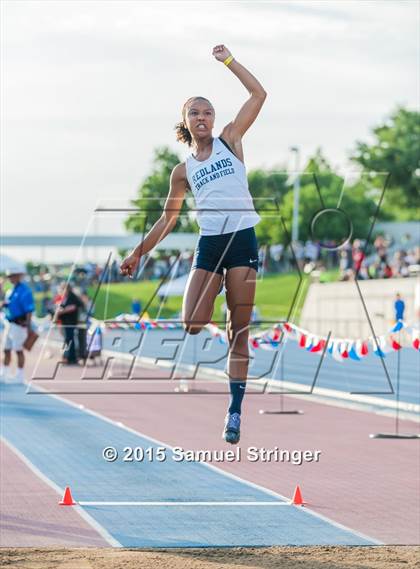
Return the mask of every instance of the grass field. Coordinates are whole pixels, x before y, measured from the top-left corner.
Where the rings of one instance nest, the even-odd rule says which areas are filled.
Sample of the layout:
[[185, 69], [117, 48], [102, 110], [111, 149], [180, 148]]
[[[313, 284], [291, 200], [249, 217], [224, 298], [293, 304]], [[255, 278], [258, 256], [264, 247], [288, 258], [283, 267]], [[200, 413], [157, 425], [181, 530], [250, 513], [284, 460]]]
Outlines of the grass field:
[[[112, 319], [120, 313], [131, 313], [131, 303], [133, 298], [139, 298], [144, 309], [155, 293], [160, 281], [151, 281], [129, 282], [105, 284], [100, 289], [96, 299], [94, 316], [98, 319]], [[298, 288], [299, 279], [296, 273], [286, 274], [266, 274], [263, 278], [258, 280], [255, 303], [262, 318], [272, 320], [281, 319], [287, 317], [295, 294]], [[160, 312], [160, 318], [168, 318], [176, 316], [181, 310], [182, 302], [182, 296], [168, 298]], [[299, 318], [305, 299], [309, 283], [308, 275], [303, 275], [302, 284], [296, 306], [295, 321]], [[222, 320], [221, 306], [225, 301], [224, 295], [217, 297], [213, 316], [213, 320]], [[332, 282], [338, 280], [338, 270], [322, 272], [322, 282]], [[151, 302], [148, 313], [151, 318], [157, 317], [160, 303], [157, 297]], [[38, 315], [40, 315], [40, 304], [43, 293], [35, 293], [35, 297]], [[95, 287], [90, 287], [88, 292], [91, 299], [95, 293]], [[6, 290], [10, 287], [10, 283], [6, 283]]]
[[[100, 320], [115, 318], [118, 314], [131, 312], [131, 302], [134, 297], [140, 299], [143, 308], [147, 305], [158, 287], [160, 281], [150, 281], [130, 282], [103, 284], [96, 298], [94, 317]], [[263, 319], [274, 320], [287, 317], [299, 284], [299, 279], [296, 273], [288, 273], [286, 274], [267, 274], [258, 280], [255, 303]], [[182, 304], [182, 296], [168, 297], [160, 313], [160, 318], [173, 318], [180, 312]], [[302, 275], [302, 283], [297, 300], [294, 322], [296, 322], [300, 315], [305, 300], [310, 278], [306, 275]], [[217, 296], [213, 320], [222, 320], [221, 306], [225, 301], [225, 295]], [[148, 313], [151, 318], [157, 318], [160, 302], [156, 296], [148, 309]], [[338, 270], [322, 272], [322, 282], [330, 282], [338, 280]], [[41, 300], [43, 293], [35, 292], [36, 310], [39, 317]], [[96, 288], [91, 286], [88, 291], [90, 299], [94, 297]], [[7, 282], [5, 289], [9, 289], [11, 285]]]
[[[143, 309], [149, 303], [160, 281], [145, 281], [143, 282], [113, 283], [103, 286], [98, 294], [95, 305], [95, 317], [99, 319], [112, 318], [121, 313], [131, 312], [131, 302], [133, 298], [137, 298], [141, 301]], [[256, 304], [262, 318], [269, 319], [278, 319], [285, 318], [288, 314], [299, 285], [299, 279], [296, 273], [291, 274], [267, 275], [257, 283]], [[175, 296], [167, 299], [160, 313], [161, 318], [173, 317], [180, 312], [182, 305], [182, 296]], [[296, 317], [300, 314], [305, 298], [309, 278], [304, 275], [296, 310]], [[213, 316], [213, 320], [222, 320], [221, 307], [226, 298], [222, 295], [217, 297]], [[160, 303], [157, 297], [151, 303], [147, 311], [151, 318], [157, 317]], [[89, 291], [90, 296], [94, 295], [94, 288]]]

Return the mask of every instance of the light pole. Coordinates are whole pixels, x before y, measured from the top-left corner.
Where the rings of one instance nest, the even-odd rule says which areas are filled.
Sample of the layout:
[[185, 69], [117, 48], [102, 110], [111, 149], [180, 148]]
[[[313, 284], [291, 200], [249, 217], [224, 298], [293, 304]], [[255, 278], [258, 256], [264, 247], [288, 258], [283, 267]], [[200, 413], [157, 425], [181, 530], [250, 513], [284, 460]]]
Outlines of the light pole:
[[290, 147], [290, 151], [295, 154], [295, 174], [293, 184], [293, 191], [294, 203], [293, 210], [292, 233], [292, 243], [296, 243], [298, 239], [299, 233], [299, 226], [298, 228], [299, 219], [298, 215], [299, 211], [299, 205], [300, 183], [300, 174], [299, 170], [300, 166], [300, 156], [299, 147], [295, 146]]

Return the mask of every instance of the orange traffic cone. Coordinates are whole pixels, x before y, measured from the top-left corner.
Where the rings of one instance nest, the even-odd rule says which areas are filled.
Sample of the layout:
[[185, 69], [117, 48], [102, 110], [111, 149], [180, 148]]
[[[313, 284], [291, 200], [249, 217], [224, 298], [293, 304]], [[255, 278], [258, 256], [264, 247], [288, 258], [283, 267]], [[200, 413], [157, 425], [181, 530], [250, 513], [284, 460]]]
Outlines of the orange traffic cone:
[[292, 503], [290, 504], [303, 506], [305, 503], [303, 500], [301, 492], [299, 485], [297, 485], [294, 491], [293, 497], [291, 502]]
[[59, 505], [68, 506], [72, 506], [77, 504], [73, 499], [71, 492], [70, 487], [66, 486], [63, 498], [59, 503]]

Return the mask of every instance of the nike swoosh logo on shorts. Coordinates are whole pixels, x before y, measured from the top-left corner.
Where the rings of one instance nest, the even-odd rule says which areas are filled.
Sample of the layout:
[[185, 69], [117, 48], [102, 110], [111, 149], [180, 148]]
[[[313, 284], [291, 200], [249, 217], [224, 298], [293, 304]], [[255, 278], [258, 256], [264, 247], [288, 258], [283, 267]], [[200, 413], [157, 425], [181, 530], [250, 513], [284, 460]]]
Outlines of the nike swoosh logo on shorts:
[[259, 260], [257, 259], [249, 259], [249, 262], [256, 262]]

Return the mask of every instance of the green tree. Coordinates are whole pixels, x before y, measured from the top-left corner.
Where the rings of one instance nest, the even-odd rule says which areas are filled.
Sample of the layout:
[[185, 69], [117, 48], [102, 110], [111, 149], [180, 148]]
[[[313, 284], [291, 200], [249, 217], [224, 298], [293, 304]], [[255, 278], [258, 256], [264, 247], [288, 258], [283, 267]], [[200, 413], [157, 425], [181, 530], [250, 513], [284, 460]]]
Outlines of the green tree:
[[[154, 155], [152, 172], [147, 176], [138, 189], [138, 196], [130, 202], [137, 210], [130, 214], [124, 222], [125, 226], [129, 231], [137, 233], [147, 232], [160, 216], [163, 210], [164, 203], [169, 191], [170, 176], [173, 169], [181, 161], [179, 156], [166, 146], [155, 149]], [[188, 199], [184, 201], [176, 226], [173, 231], [192, 232], [197, 231], [197, 226], [188, 213], [191, 206]]]
[[356, 141], [356, 149], [350, 158], [371, 173], [370, 180], [371, 190], [376, 190], [377, 195], [383, 188], [384, 176], [376, 173], [389, 173], [390, 177], [382, 209], [381, 217], [388, 215], [395, 219], [404, 220], [416, 220], [419, 201], [420, 179], [420, 113], [400, 107], [395, 110], [387, 120], [373, 129], [374, 140], [371, 144], [360, 141]]
[[248, 181], [250, 192], [253, 198], [255, 208], [262, 218], [255, 228], [257, 237], [260, 244], [280, 243], [283, 233], [283, 228], [280, 219], [282, 203], [286, 194], [291, 190], [287, 183], [288, 176], [286, 172], [286, 167], [281, 167], [278, 169], [274, 169], [267, 171], [260, 169], [251, 170], [248, 174]]
[[[353, 237], [363, 239], [367, 237], [372, 218], [376, 210], [375, 200], [370, 197], [362, 183], [359, 182], [350, 187], [346, 186], [343, 178], [335, 173], [322, 153], [321, 149], [317, 149], [315, 155], [310, 158], [301, 176], [301, 184], [299, 204], [299, 240], [315, 239], [323, 241], [334, 240], [340, 243], [347, 237], [347, 216], [351, 221], [353, 228]], [[293, 212], [293, 192], [289, 191], [285, 196], [282, 208], [282, 213], [290, 234]], [[311, 231], [311, 223], [316, 213], [325, 208], [336, 209], [338, 206], [347, 215], [342, 215], [332, 212], [322, 215]], [[286, 235], [281, 235], [281, 242], [287, 243]]]

